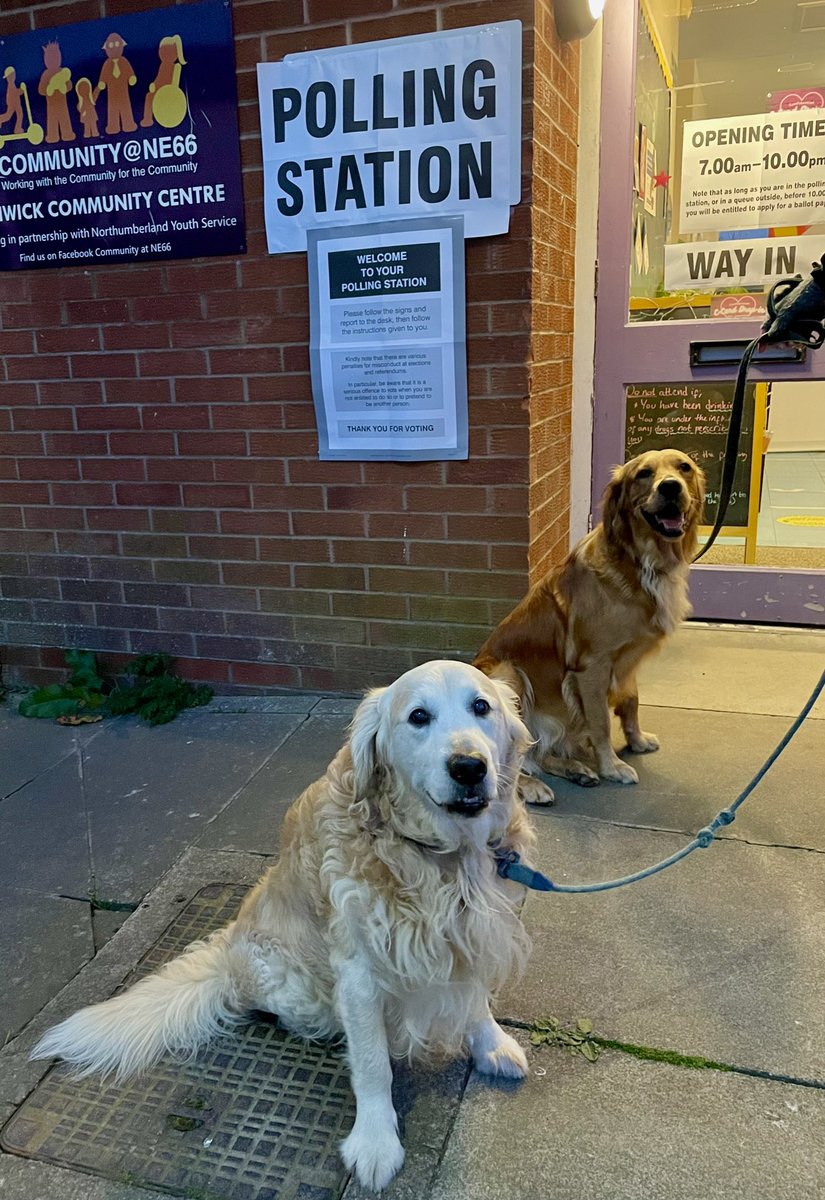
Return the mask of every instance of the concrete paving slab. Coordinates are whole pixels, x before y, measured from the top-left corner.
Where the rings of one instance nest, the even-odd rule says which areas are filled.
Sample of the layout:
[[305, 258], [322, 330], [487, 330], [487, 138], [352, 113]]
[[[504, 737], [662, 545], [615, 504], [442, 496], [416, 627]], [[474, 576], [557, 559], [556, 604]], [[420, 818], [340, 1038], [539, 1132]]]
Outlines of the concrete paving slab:
[[72, 756], [79, 741], [87, 742], [99, 732], [99, 726], [75, 727], [59, 726], [56, 722], [23, 718], [16, 712], [17, 698], [13, 696], [12, 700], [0, 705], [0, 801], [64, 758]]
[[206, 705], [192, 711], [192, 715], [220, 713], [231, 714], [292, 713], [308, 714], [319, 702], [319, 696], [312, 693], [297, 693], [293, 695], [251, 696], [238, 695], [234, 696], [217, 696]]
[[0, 891], [0, 964], [0, 1046], [17, 1033], [91, 958], [94, 952], [90, 907], [83, 904], [12, 889], [4, 885]]
[[[723, 626], [687, 623], [666, 643], [658, 656], [644, 663], [639, 674], [640, 696], [647, 705], [796, 716], [825, 666], [825, 630], [769, 630], [764, 628]], [[821, 699], [814, 713], [820, 719], [825, 718], [825, 703]]]
[[531, 1073], [523, 1085], [495, 1084], [473, 1074], [434, 1185], [426, 1194], [430, 1200], [637, 1200], [654, 1196], [655, 1200], [752, 1200], [756, 1195], [776, 1200], [819, 1200], [825, 1171], [825, 1092], [747, 1078], [738, 1075], [641, 1062], [607, 1050], [595, 1065], [556, 1049], [528, 1050]]
[[0, 1155], [0, 1192], [6, 1200], [168, 1200], [168, 1194], [139, 1188], [126, 1183], [100, 1179], [44, 1163], [40, 1163], [7, 1155]]
[[153, 886], [186, 846], [194, 842], [209, 822], [247, 784], [303, 719], [300, 714], [230, 715], [185, 713], [168, 725], [151, 728], [131, 719], [108, 726], [84, 756], [85, 785], [91, 830], [96, 892], [106, 901], [138, 902]]
[[338, 697], [326, 697], [319, 701], [313, 710], [313, 715], [321, 715], [340, 714], [351, 718], [363, 697], [359, 695], [349, 696], [343, 695]]
[[91, 871], [87, 825], [78, 757], [74, 754], [64, 758], [0, 803], [0, 879], [4, 885], [41, 893], [87, 898], [91, 884]]
[[344, 715], [317, 717], [313, 715], [298, 727], [282, 744], [277, 751], [231, 803], [210, 822], [199, 841], [200, 845], [214, 849], [241, 850], [263, 853], [278, 853], [281, 823], [288, 807], [310, 783], [322, 775], [344, 741], [348, 718]]
[[[500, 1014], [530, 1021], [553, 1014], [564, 1020], [588, 1016], [603, 1036], [707, 1057], [732, 1064], [825, 1081], [825, 1016], [820, 999], [825, 961], [825, 855], [809, 851], [772, 848], [725, 840], [700, 851], [658, 876], [616, 891], [585, 895], [529, 894], [522, 914], [535, 946], [524, 977], [504, 990], [497, 1007]], [[561, 817], [546, 813], [535, 819], [540, 834], [535, 863], [560, 884], [613, 879], [657, 862], [684, 845], [684, 836], [626, 828], [580, 817]]]
[[[639, 772], [640, 784], [629, 786], [606, 783], [586, 790], [564, 780], [552, 779], [559, 814], [578, 814], [625, 824], [692, 832], [705, 825], [741, 792], [791, 725], [788, 717], [641, 707], [641, 725], [661, 738], [661, 750], [647, 755], [623, 754]], [[825, 850], [825, 794], [818, 784], [825, 772], [825, 732], [820, 722], [808, 721], [743, 808], [725, 836], [752, 841]], [[614, 744], [620, 752], [624, 743], [616, 724]]]

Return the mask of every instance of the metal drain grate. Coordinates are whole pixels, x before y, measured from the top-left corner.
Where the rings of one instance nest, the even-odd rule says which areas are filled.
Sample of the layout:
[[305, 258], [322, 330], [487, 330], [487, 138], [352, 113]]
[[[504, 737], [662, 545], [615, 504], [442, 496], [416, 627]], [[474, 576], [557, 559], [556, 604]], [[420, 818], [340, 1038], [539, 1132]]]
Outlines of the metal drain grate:
[[[200, 1053], [193, 1063], [165, 1062], [139, 1078], [118, 1086], [94, 1080], [71, 1081], [60, 1067], [53, 1068], [1, 1132], [0, 1145], [8, 1152], [105, 1176], [209, 1200], [332, 1200], [340, 1194], [347, 1174], [338, 1156], [338, 1143], [351, 1127], [355, 1112], [343, 1050], [293, 1039], [272, 1023], [262, 1021], [227, 1036]], [[145, 956], [124, 987], [182, 951], [185, 946], [235, 917], [247, 888], [213, 883], [200, 891]]]

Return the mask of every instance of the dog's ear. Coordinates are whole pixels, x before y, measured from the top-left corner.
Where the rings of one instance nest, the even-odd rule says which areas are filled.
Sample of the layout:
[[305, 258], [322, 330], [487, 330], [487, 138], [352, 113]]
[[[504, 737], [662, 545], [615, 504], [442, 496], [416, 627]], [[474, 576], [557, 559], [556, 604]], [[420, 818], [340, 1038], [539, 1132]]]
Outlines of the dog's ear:
[[706, 477], [704, 472], [693, 462], [694, 469], [690, 477], [691, 485], [692, 506], [690, 512], [689, 521], [680, 548], [683, 559], [687, 562], [692, 562], [698, 549], [698, 534], [699, 528], [704, 522], [704, 506], [706, 490]]
[[627, 465], [615, 467], [611, 481], [604, 494], [602, 506], [602, 524], [608, 541], [614, 544], [620, 543], [628, 546], [631, 541], [629, 518], [625, 502], [625, 488], [628, 477]]
[[382, 717], [381, 702], [387, 688], [376, 688], [368, 692], [356, 711], [350, 726], [349, 741], [353, 764], [355, 795], [358, 800], [369, 792], [378, 764], [376, 740]]
[[493, 686], [499, 697], [506, 718], [508, 734], [516, 752], [520, 756], [524, 755], [529, 748], [534, 743], [534, 739], [524, 722], [518, 693], [509, 683], [497, 678], [490, 678], [489, 683]]

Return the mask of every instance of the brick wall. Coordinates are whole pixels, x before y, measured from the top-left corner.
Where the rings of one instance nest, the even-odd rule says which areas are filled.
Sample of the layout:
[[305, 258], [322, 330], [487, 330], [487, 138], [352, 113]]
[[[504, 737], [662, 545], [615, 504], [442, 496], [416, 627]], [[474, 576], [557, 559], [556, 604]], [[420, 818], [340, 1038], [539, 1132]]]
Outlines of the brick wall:
[[[534, 212], [531, 208], [533, 3], [442, 3], [432, 6], [394, 0], [233, 0], [249, 254], [243, 257], [0, 274], [0, 638], [8, 672], [35, 682], [55, 677], [67, 645], [94, 648], [109, 667], [131, 654], [160, 648], [178, 655], [184, 673], [226, 687], [280, 686], [348, 689], [387, 679], [426, 657], [472, 653], [528, 584], [528, 557], [535, 570], [559, 556], [567, 541], [572, 286], [554, 281], [572, 262], [577, 57], [555, 45], [551, 12], [540, 4], [536, 22]], [[466, 462], [406, 464], [320, 462], [309, 384], [306, 255], [267, 256], [265, 246], [255, 64], [294, 51], [480, 23], [518, 16], [525, 24], [524, 195], [508, 236], [467, 242], [470, 459]], [[90, 0], [32, 5], [3, 0], [0, 35], [149, 8], [147, 0]]]

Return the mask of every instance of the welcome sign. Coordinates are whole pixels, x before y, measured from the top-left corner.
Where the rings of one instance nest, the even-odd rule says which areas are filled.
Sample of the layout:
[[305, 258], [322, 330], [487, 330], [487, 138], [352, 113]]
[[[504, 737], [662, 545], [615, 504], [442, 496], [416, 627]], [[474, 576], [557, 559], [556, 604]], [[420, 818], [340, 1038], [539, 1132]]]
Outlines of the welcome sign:
[[266, 229], [270, 253], [307, 249], [306, 229], [429, 216], [464, 216], [465, 236], [476, 237], [507, 232], [511, 206], [520, 200], [521, 82], [521, 22], [507, 21], [498, 24], [291, 57], [277, 64], [258, 64], [258, 83], [264, 165]]

